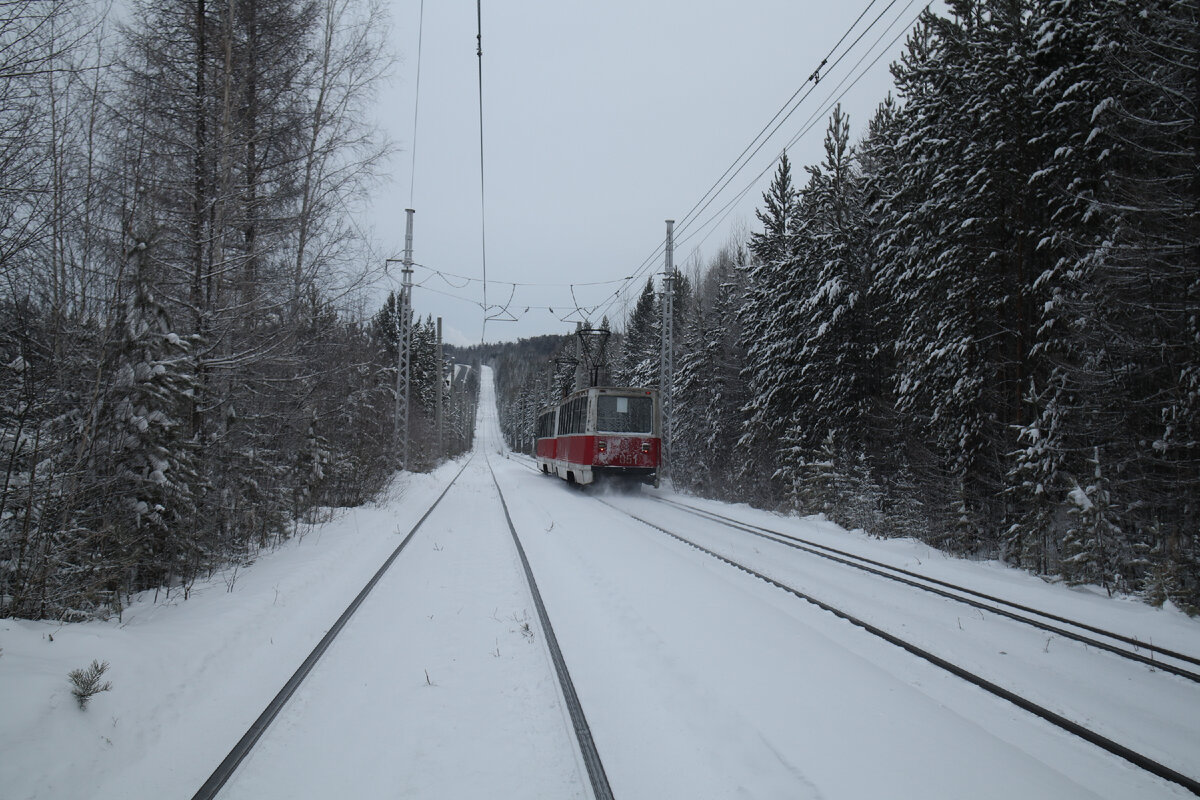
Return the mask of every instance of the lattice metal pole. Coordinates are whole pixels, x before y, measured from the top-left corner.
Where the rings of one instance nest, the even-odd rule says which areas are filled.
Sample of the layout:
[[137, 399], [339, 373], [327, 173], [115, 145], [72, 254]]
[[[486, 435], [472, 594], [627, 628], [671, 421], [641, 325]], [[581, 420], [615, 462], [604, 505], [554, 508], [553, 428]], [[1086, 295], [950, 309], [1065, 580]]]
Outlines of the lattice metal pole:
[[406, 470], [410, 468], [409, 455], [409, 410], [411, 391], [412, 302], [412, 253], [414, 209], [406, 209], [406, 223], [405, 246], [403, 260], [403, 279], [401, 296], [400, 325], [398, 347], [397, 396], [397, 410], [396, 414], [397, 434], [400, 439], [399, 455], [401, 468]]
[[659, 383], [662, 429], [661, 434], [662, 450], [660, 471], [663, 477], [669, 477], [671, 464], [673, 440], [672, 418], [673, 394], [673, 308], [675, 271], [673, 264], [673, 220], [666, 220], [665, 266], [663, 281], [663, 296], [660, 353], [660, 379]]
[[442, 317], [438, 316], [437, 321], [437, 361], [438, 369], [435, 402], [435, 422], [436, 460], [440, 461], [444, 454], [442, 440], [443, 416], [443, 396], [445, 389], [443, 344], [442, 335]]

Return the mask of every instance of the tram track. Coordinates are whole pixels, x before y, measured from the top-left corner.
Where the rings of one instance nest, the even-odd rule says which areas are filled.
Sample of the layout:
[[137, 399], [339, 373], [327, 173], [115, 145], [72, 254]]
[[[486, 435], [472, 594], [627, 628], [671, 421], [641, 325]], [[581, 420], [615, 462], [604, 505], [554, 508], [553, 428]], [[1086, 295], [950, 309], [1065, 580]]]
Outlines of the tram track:
[[[828, 560], [1019, 622], [1049, 633], [1084, 644], [1200, 684], [1200, 672], [1163, 660], [1170, 659], [1200, 666], [1200, 659], [1136, 638], [1114, 632], [902, 568], [893, 566], [840, 549], [764, 527], [751, 524], [667, 498], [648, 496], [655, 502], [664, 504], [709, 521]], [[1144, 650], [1152, 655], [1145, 655], [1138, 650]]]
[[1069, 733], [1158, 777], [1182, 787], [1200, 797], [1200, 781], [1099, 733], [1020, 694], [840, 608], [757, 570], [752, 567], [616, 505], [601, 497], [593, 497], [600, 503], [712, 558], [819, 608], [995, 696], [1008, 702], [1064, 731]]
[[[219, 796], [243, 763], [256, 747], [321, 659], [329, 650], [376, 586], [406, 549], [414, 537], [474, 461], [477, 452], [467, 460], [351, 602], [194, 795], [192, 800], [211, 800]], [[483, 459], [487, 467], [523, 570], [524, 583], [535, 606], [545, 642], [590, 783], [592, 795], [597, 800], [612, 800], [613, 794], [579, 699], [553, 629], [529, 562], [510, 514], [507, 502], [485, 451]]]
[[408, 532], [404, 538], [364, 586], [263, 711], [194, 795], [192, 800], [211, 800], [215, 798], [262, 737], [297, 690], [327, 651], [368, 596], [405, 549], [417, 532], [449, 492], [473, 460], [472, 455]]
[[530, 564], [513, 521], [498, 480], [488, 459], [488, 467], [525, 574], [560, 687], [586, 768], [594, 797], [598, 800], [612, 800], [613, 794], [589, 725], [560, 648]]
[[[1172, 660], [1200, 667], [1200, 659], [1156, 644], [1149, 640], [1125, 635], [935, 578], [783, 532], [752, 524], [664, 497], [645, 495], [648, 499], [709, 521], [864, 572], [992, 613], [1185, 679], [1200, 684], [1200, 671], [1176, 664]], [[522, 466], [541, 474], [536, 468], [522, 462]], [[623, 513], [633, 516], [624, 509], [612, 506]]]

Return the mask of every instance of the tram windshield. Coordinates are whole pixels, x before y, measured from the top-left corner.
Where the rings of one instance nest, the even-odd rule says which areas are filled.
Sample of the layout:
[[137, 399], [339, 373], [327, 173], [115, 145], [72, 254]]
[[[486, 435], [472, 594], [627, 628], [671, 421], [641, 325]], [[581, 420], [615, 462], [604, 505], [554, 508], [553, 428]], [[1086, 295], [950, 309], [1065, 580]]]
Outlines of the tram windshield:
[[597, 431], [606, 432], [634, 433], [649, 434], [653, 432], [653, 399], [649, 396], [629, 396], [597, 395]]

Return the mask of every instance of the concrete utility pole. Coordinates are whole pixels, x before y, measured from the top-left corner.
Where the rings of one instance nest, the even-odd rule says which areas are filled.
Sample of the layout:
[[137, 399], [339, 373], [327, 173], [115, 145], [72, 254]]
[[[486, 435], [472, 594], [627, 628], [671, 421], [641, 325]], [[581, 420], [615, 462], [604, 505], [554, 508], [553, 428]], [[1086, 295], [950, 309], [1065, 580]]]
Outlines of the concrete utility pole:
[[674, 220], [666, 220], [665, 266], [663, 281], [663, 297], [660, 354], [660, 396], [662, 429], [661, 434], [661, 457], [662, 463], [660, 470], [664, 477], [669, 477], [673, 439], [672, 432], [673, 378], [673, 308], [675, 271], [673, 264], [673, 232]]
[[400, 457], [401, 469], [409, 470], [409, 408], [411, 380], [412, 307], [411, 303], [413, 262], [412, 253], [414, 209], [406, 209], [406, 229], [402, 271], [403, 277], [399, 318], [398, 355], [396, 393], [396, 407], [394, 417], [397, 451]]

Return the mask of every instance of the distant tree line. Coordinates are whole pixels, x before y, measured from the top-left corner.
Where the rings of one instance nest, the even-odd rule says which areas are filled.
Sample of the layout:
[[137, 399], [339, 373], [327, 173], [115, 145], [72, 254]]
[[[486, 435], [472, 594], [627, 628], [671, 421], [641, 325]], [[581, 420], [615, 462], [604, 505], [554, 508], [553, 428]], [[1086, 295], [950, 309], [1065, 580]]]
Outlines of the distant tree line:
[[[0, 502], [0, 616], [76, 619], [120, 609], [130, 594], [146, 589], [187, 590], [196, 577], [282, 539], [321, 507], [360, 504], [379, 491], [394, 471], [395, 321], [386, 308], [370, 320], [363, 313], [359, 281], [370, 256], [350, 219], [391, 149], [369, 122], [375, 87], [388, 66], [382, 6], [373, 0], [131, 0], [119, 25], [89, 5], [51, 0], [13, 0], [0, 7]], [[414, 351], [417, 463], [431, 465], [426, 408], [442, 383], [427, 322], [418, 325]]]
[[[784, 155], [757, 213], [762, 229], [728, 246], [694, 275], [689, 298], [676, 299], [675, 484], [702, 494], [813, 513], [883, 536], [912, 535], [951, 552], [997, 558], [1033, 571], [1198, 610], [1200, 603], [1200, 132], [1200, 27], [1196, 0], [951, 0], [949, 17], [925, 13], [893, 69], [897, 96], [881, 103], [861, 140], [852, 144], [848, 117], [835, 108], [825, 136], [824, 158], [797, 176]], [[626, 323], [618, 382], [657, 384], [658, 302], [651, 281]]]

